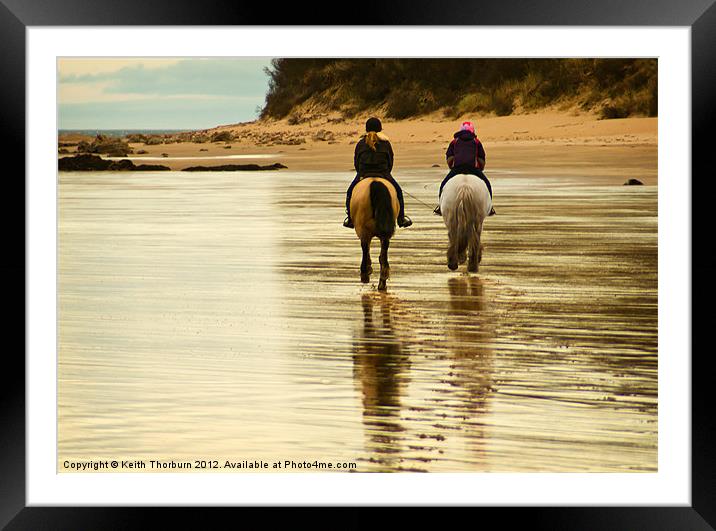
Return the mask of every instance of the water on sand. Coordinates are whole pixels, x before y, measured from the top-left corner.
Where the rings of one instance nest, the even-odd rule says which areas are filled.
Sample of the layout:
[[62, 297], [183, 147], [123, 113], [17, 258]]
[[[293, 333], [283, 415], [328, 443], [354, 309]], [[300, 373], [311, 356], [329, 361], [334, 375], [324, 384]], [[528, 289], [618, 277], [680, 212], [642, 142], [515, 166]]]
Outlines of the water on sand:
[[441, 175], [432, 170], [398, 176], [408, 193], [407, 208], [416, 225], [395, 235], [390, 250], [392, 273], [387, 293], [376, 292], [377, 273], [368, 285], [359, 284], [360, 247], [354, 233], [342, 227], [344, 191], [353, 176], [334, 173], [61, 173], [59, 189], [59, 336], [58, 383], [59, 459], [247, 459], [356, 462], [360, 471], [655, 471], [657, 466], [657, 187], [608, 186], [567, 176], [533, 178], [509, 171], [492, 174], [497, 215], [485, 221], [483, 261], [478, 274], [452, 273], [445, 267], [447, 235], [441, 220], [414, 198], [433, 206]]

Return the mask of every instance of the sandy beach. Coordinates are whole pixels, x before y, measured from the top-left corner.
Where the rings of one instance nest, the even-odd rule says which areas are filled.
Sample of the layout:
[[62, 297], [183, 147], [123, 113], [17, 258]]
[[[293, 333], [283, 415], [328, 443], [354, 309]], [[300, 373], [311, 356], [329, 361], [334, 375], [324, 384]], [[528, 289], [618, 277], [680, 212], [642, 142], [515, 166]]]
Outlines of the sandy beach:
[[[263, 172], [59, 172], [59, 408], [58, 471], [69, 461], [118, 459], [190, 463], [203, 459], [217, 460], [217, 471], [237, 472], [225, 462], [307, 460], [355, 464], [355, 471], [512, 472], [653, 472], [657, 470], [658, 399], [657, 172], [657, 119], [600, 120], [588, 115], [544, 114], [478, 119], [478, 133], [485, 145], [498, 215], [487, 219], [483, 235], [486, 247], [478, 275], [446, 268], [447, 234], [441, 219], [431, 213], [444, 168], [444, 149], [459, 120], [383, 122], [396, 154], [394, 173], [406, 192], [406, 208], [415, 225], [398, 231], [391, 242], [391, 276], [386, 294], [376, 291], [377, 275], [366, 285], [359, 281], [360, 246], [354, 232], [342, 227], [344, 191], [353, 176], [352, 153], [363, 122], [333, 123], [328, 116], [309, 124], [255, 123], [230, 127], [241, 139], [231, 143], [133, 145], [175, 170], [189, 165], [226, 163], [227, 154], [248, 156], [237, 161], [286, 164], [287, 169]], [[621, 186], [629, 177], [641, 180], [646, 186]], [[294, 146], [276, 143], [285, 138], [304, 138]]]
[[[395, 172], [399, 174], [408, 169], [430, 168], [438, 164], [442, 172], [445, 167], [445, 148], [463, 119], [473, 119], [477, 125], [477, 133], [487, 152], [487, 174], [493, 168], [509, 166], [539, 172], [540, 168], [558, 166], [566, 158], [585, 161], [585, 170], [603, 173], [607, 167], [616, 169], [615, 183], [624, 176], [651, 179], [647, 184], [655, 184], [656, 174], [639, 176], [628, 174], [633, 157], [655, 156], [658, 137], [657, 118], [633, 118], [600, 120], [595, 114], [554, 111], [500, 117], [461, 117], [449, 120], [439, 114], [399, 121], [383, 120], [384, 131], [391, 140], [395, 153]], [[282, 163], [291, 170], [352, 171], [354, 145], [364, 131], [365, 115], [348, 121], [329, 114], [316, 116], [304, 123], [291, 124], [286, 120], [269, 120], [222, 126], [207, 130], [207, 134], [230, 130], [238, 139], [230, 142], [198, 143], [187, 142], [155, 145], [129, 144], [136, 153], [127, 157], [136, 162], [151, 161], [177, 170], [196, 165], [236, 163]], [[62, 135], [59, 142], [75, 142], [92, 138], [75, 135]], [[236, 156], [249, 157], [232, 160]], [[285, 142], [298, 142], [290, 146]], [[136, 154], [140, 149], [147, 153]]]

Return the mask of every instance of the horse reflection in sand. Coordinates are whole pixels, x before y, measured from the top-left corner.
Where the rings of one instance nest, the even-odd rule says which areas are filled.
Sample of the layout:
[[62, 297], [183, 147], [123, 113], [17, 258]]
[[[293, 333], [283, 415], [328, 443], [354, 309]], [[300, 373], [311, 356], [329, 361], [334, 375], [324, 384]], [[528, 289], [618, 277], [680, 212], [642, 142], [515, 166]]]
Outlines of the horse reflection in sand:
[[[400, 434], [406, 430], [400, 423], [401, 409], [401, 398], [408, 384], [407, 372], [410, 366], [409, 356], [404, 350], [404, 345], [395, 332], [392, 315], [398, 302], [387, 294], [367, 294], [362, 295], [363, 324], [362, 329], [354, 342], [354, 375], [362, 393], [363, 409], [363, 422], [372, 452], [378, 455], [370, 459], [384, 466], [388, 471], [397, 469], [402, 449]], [[378, 307], [381, 319], [377, 320], [373, 310]]]
[[486, 444], [488, 439], [484, 418], [488, 413], [489, 400], [493, 393], [494, 354], [491, 344], [494, 338], [494, 325], [487, 306], [483, 280], [472, 276], [465, 276], [457, 278], [449, 278], [448, 283], [450, 298], [450, 319], [447, 328], [449, 347], [453, 353], [451, 361], [448, 382], [455, 391], [457, 401], [451, 406], [458, 423], [454, 428], [459, 427], [474, 455], [475, 465], [470, 466], [470, 471], [487, 468]]

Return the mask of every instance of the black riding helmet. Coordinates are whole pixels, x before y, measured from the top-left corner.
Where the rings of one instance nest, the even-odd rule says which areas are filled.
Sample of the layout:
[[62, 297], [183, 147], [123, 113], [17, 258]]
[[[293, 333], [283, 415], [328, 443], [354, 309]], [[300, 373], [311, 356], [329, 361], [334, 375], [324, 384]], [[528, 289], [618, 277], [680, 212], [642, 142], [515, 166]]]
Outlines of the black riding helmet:
[[375, 117], [372, 117], [367, 120], [366, 125], [366, 132], [378, 132], [382, 131], [382, 125], [379, 119]]

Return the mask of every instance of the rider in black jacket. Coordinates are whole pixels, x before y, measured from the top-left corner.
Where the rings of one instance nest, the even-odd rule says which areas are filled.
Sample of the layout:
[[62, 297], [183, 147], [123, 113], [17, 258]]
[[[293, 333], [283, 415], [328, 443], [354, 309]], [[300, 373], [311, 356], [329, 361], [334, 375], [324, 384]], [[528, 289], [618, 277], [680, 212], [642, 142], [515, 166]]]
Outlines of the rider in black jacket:
[[382, 133], [382, 124], [378, 118], [370, 118], [366, 123], [366, 133], [356, 145], [354, 157], [354, 164], [357, 174], [347, 191], [346, 206], [347, 217], [343, 225], [350, 228], [354, 227], [350, 214], [350, 202], [353, 188], [363, 177], [378, 176], [387, 180], [395, 187], [400, 206], [397, 222], [400, 227], [408, 227], [413, 223], [404, 213], [404, 202], [402, 190], [391, 174], [394, 156], [391, 144], [387, 136]]

